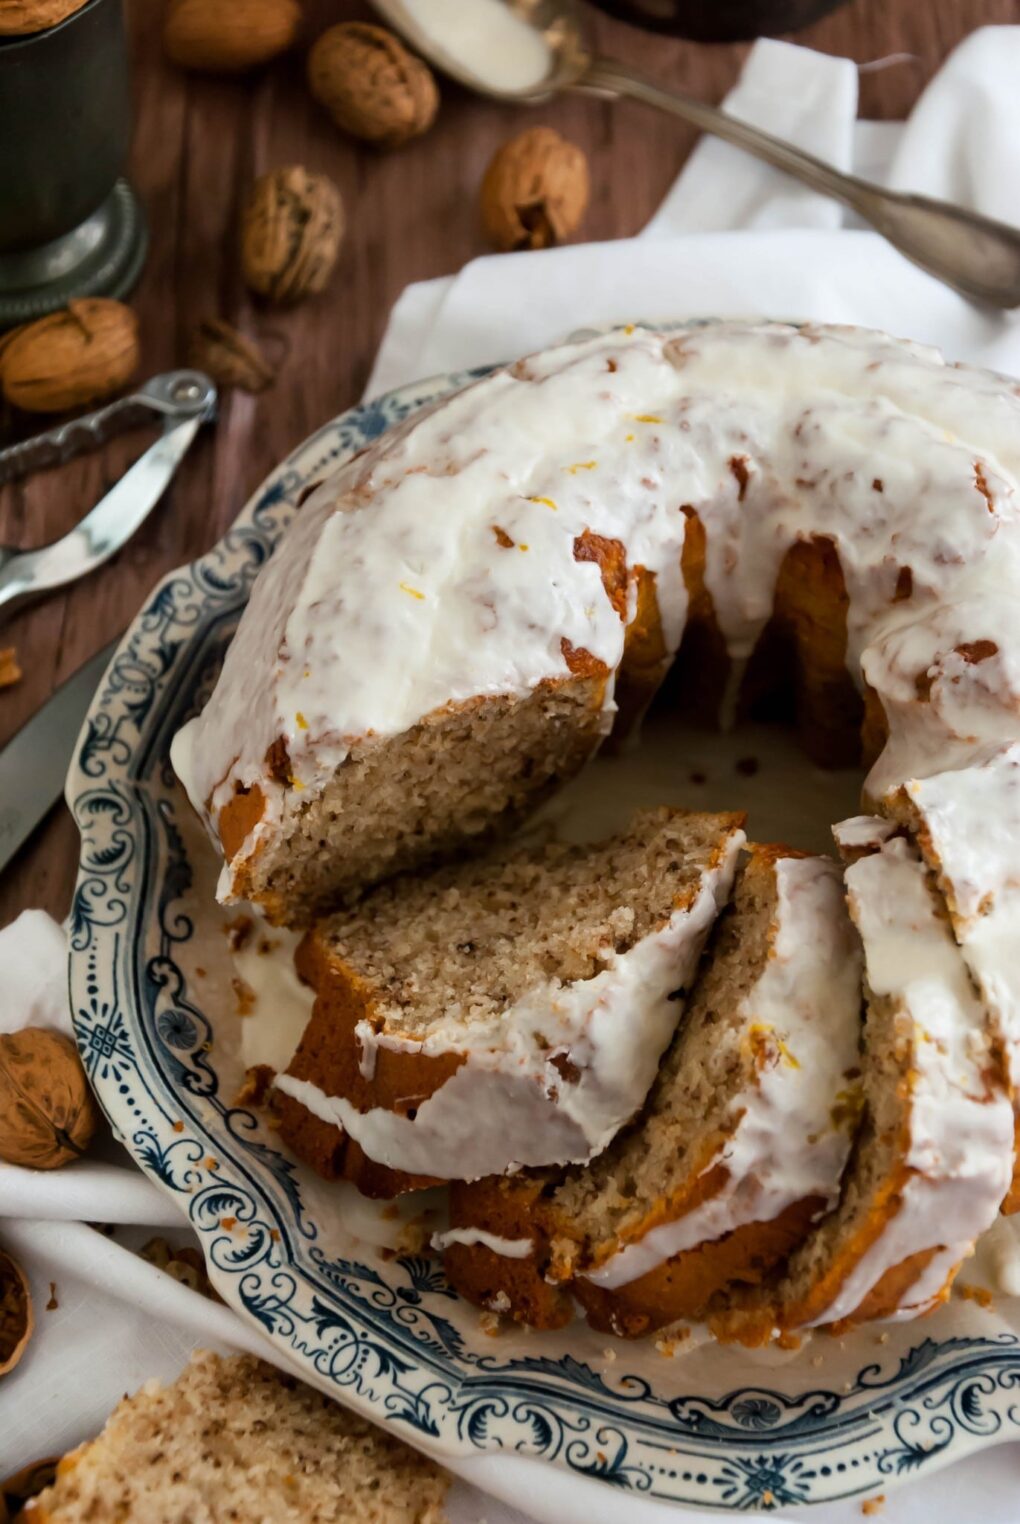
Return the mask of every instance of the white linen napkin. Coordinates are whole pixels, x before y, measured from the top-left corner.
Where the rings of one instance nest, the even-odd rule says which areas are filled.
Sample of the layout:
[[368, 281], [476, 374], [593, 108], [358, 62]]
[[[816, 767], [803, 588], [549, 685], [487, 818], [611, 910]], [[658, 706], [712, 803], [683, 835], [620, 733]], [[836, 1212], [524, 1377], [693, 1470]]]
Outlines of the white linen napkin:
[[[839, 207], [720, 143], [705, 139], [642, 234], [614, 243], [473, 260], [456, 276], [411, 285], [396, 303], [369, 383], [368, 395], [438, 372], [508, 358], [584, 326], [633, 319], [758, 315], [863, 323], [938, 344], [952, 357], [1020, 373], [1020, 318], [979, 311], [912, 266], [875, 235], [855, 227]], [[111, 1141], [93, 1156], [49, 1175], [0, 1165], [0, 1239], [23, 1259], [44, 1308], [50, 1280], [57, 1282], [59, 1308], [39, 1315], [39, 1330], [18, 1370], [4, 1380], [5, 1422], [0, 1423], [0, 1474], [93, 1433], [120, 1395], [152, 1375], [172, 1376], [194, 1344], [271, 1350], [226, 1310], [212, 1305], [81, 1222], [136, 1223], [139, 1244], [153, 1227], [174, 1228], [174, 1243], [189, 1232], [168, 1202]], [[1020, 27], [978, 31], [957, 49], [925, 92], [905, 127], [856, 122], [856, 70], [851, 63], [778, 42], [758, 42], [726, 107], [836, 163], [899, 186], [946, 197], [1016, 222], [1015, 189], [1020, 182]], [[914, 1483], [890, 1498], [881, 1516], [897, 1524], [938, 1524], [969, 1516], [979, 1495], [984, 1524], [1014, 1524], [1016, 1447], [1006, 1446]], [[0, 935], [0, 1031], [31, 1023], [62, 1026], [67, 1020], [59, 927], [31, 911]], [[519, 1524], [552, 1517], [542, 1467], [513, 1467], [514, 1509], [458, 1482], [450, 1509], [454, 1523]], [[627, 1524], [627, 1499], [604, 1488], [584, 1499], [585, 1518]], [[858, 1502], [815, 1508], [816, 1524], [857, 1524]], [[471, 1474], [504, 1493], [506, 1476], [481, 1462]]]

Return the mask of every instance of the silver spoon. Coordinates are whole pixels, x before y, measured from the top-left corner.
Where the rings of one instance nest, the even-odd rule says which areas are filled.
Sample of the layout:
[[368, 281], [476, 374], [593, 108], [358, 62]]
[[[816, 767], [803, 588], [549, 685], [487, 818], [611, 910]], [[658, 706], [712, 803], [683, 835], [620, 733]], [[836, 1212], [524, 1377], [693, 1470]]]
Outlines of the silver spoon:
[[[916, 194], [889, 191], [835, 168], [810, 154], [691, 97], [645, 80], [625, 65], [593, 54], [571, 0], [480, 0], [490, 14], [495, 3], [504, 4], [520, 24], [534, 30], [546, 50], [548, 67], [540, 82], [515, 90], [502, 88], [478, 69], [428, 25], [428, 14], [451, 16], [450, 0], [438, 5], [416, 0], [372, 0], [377, 10], [421, 53], [444, 72], [472, 90], [505, 101], [537, 105], [565, 89], [614, 98], [627, 97], [661, 109], [752, 154], [813, 188], [848, 205], [909, 259], [967, 297], [1000, 309], [1020, 306], [1020, 231], [994, 220], [935, 199]], [[475, 0], [459, 0], [458, 14], [465, 18]]]

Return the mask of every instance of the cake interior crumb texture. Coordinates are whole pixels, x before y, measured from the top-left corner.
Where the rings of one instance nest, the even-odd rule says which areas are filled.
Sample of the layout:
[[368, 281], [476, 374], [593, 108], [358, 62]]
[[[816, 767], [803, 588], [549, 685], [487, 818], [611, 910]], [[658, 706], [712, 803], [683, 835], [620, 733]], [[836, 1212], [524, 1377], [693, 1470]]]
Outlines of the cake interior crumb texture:
[[736, 1123], [732, 1105], [755, 1082], [755, 1052], [748, 1042], [742, 1002], [761, 976], [769, 954], [769, 934], [776, 908], [775, 851], [758, 847], [738, 878], [732, 902], [719, 919], [681, 1028], [664, 1057], [655, 1083], [639, 1118], [587, 1167], [570, 1169], [552, 1198], [556, 1218], [572, 1224], [572, 1232], [590, 1248], [627, 1233], [645, 1221], [650, 1203], [669, 1199], [692, 1183], [692, 1174], [706, 1167]]
[[315, 798], [289, 794], [286, 826], [252, 863], [255, 887], [281, 902], [283, 919], [299, 924], [380, 879], [512, 830], [554, 789], [575, 775], [600, 744], [605, 726], [601, 708], [604, 679], [573, 677], [561, 683], [545, 685], [523, 699], [502, 696], [448, 708], [419, 722], [404, 735], [380, 744], [359, 743]]
[[178, 1380], [164, 1389], [152, 1382], [118, 1406], [99, 1437], [61, 1461], [55, 1483], [35, 1500], [24, 1517], [40, 1524], [235, 1524], [443, 1524], [447, 1479], [431, 1461], [301, 1382], [250, 1356], [225, 1358], [200, 1350]]
[[597, 845], [554, 844], [448, 867], [430, 876], [405, 876], [379, 887], [359, 906], [333, 916], [324, 928], [331, 952], [354, 975], [373, 987], [388, 1030], [421, 1033], [440, 1021], [472, 1022], [499, 1015], [529, 990], [556, 980], [564, 984], [595, 978], [615, 954], [623, 954], [668, 921], [675, 908], [691, 904], [723, 838], [739, 824], [739, 817], [689, 813], [664, 807], [636, 814], [627, 832]]

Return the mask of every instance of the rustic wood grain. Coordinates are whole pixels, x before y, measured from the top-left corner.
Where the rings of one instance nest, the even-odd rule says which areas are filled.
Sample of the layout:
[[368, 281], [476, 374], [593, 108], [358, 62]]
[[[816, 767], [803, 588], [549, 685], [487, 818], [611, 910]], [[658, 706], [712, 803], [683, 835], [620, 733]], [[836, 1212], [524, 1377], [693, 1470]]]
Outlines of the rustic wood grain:
[[[0, 693], [0, 746], [13, 734], [61, 680], [128, 623], [149, 588], [168, 570], [202, 552], [221, 534], [263, 476], [314, 427], [353, 403], [361, 393], [391, 305], [408, 282], [451, 272], [485, 250], [477, 221], [477, 186], [495, 147], [523, 125], [522, 114], [444, 86], [440, 119], [428, 136], [389, 156], [372, 152], [341, 136], [306, 93], [302, 50], [244, 81], [185, 75], [162, 60], [159, 42], [161, 0], [128, 0], [138, 120], [130, 172], [147, 208], [152, 234], [150, 259], [133, 302], [140, 316], [146, 374], [186, 362], [188, 332], [202, 315], [223, 315], [260, 339], [281, 363], [278, 384], [257, 399], [235, 392], [224, 397], [219, 423], [194, 446], [169, 494], [131, 544], [96, 576], [16, 617], [0, 633], [0, 645], [15, 644], [26, 674], [21, 684]], [[329, 173], [341, 187], [348, 213], [348, 231], [337, 275], [326, 296], [292, 312], [277, 313], [251, 303], [237, 277], [237, 213], [254, 175], [291, 162]], [[978, 25], [1018, 20], [1017, 0], [854, 0], [795, 39], [864, 62], [904, 52], [912, 59], [861, 77], [862, 115], [900, 118], [953, 46]], [[655, 210], [695, 140], [693, 132], [642, 107], [577, 98], [544, 105], [530, 119], [555, 126], [586, 148], [592, 165], [593, 198], [582, 236], [601, 240], [634, 234]], [[119, 475], [145, 442], [132, 435], [94, 455], [0, 492], [0, 543], [39, 544], [65, 531]], [[710, 101], [718, 101], [737, 76], [746, 46], [701, 46], [645, 34], [591, 12], [592, 28], [602, 48]], [[76, 832], [62, 806], [0, 878], [0, 926], [25, 906], [40, 905], [61, 916], [67, 909], [76, 866]], [[336, 0], [306, 0], [306, 43], [335, 20], [371, 14], [365, 7]]]

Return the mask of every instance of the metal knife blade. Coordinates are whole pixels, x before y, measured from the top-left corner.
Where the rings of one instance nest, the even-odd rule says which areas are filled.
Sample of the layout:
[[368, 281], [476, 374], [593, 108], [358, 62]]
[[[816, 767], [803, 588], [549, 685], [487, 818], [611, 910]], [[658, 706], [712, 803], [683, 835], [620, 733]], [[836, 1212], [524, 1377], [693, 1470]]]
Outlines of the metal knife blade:
[[0, 871], [5, 867], [22, 844], [60, 798], [76, 740], [101, 677], [119, 643], [119, 638], [102, 649], [67, 679], [0, 752]]

